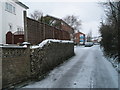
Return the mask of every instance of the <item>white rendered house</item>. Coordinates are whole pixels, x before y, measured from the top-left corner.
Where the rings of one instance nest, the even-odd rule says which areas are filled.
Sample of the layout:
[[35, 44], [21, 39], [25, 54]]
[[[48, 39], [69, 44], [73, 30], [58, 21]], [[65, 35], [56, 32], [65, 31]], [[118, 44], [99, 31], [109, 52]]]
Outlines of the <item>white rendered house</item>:
[[6, 42], [6, 35], [8, 31], [12, 31], [10, 32], [14, 33], [18, 31], [24, 31], [24, 10], [25, 12], [28, 8], [27, 6], [17, 0], [0, 0], [0, 44], [5, 44]]

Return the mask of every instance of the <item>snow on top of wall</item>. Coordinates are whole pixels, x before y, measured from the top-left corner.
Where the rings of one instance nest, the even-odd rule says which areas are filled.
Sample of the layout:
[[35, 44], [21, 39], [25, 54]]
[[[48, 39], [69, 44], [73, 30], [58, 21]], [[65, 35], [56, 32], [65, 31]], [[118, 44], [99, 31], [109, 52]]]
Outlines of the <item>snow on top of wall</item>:
[[13, 46], [7, 45], [9, 46], [0, 46], [0, 48], [27, 48], [27, 46], [26, 45], [22, 46]]
[[27, 45], [19, 46], [20, 45], [10, 44], [0, 44], [0, 48], [27, 48]]
[[43, 41], [38, 45], [34, 46], [31, 46], [31, 49], [41, 48], [48, 43], [54, 42], [63, 43], [73, 43], [73, 41], [63, 40], [59, 40], [51, 39], [47, 39]]
[[31, 43], [25, 42], [24, 42], [21, 44], [28, 45]]

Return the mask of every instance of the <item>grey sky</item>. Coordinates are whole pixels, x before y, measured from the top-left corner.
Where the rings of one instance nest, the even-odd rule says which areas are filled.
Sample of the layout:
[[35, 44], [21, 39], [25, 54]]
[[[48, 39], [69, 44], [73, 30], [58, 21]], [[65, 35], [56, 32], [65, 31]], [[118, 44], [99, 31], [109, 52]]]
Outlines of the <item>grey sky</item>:
[[39, 0], [34, 2], [31, 0], [25, 2], [24, 0], [19, 0], [28, 6], [29, 8], [28, 12], [28, 16], [35, 10], [39, 10], [43, 12], [45, 16], [47, 14], [58, 18], [62, 18], [66, 16], [67, 15], [75, 15], [79, 17], [82, 21], [82, 25], [80, 31], [86, 34], [91, 30], [92, 31], [92, 35], [94, 36], [98, 36], [99, 35], [98, 30], [99, 25], [102, 17], [103, 19], [105, 16], [105, 14], [103, 8], [97, 3], [99, 2], [94, 1], [96, 2], [78, 2], [75, 0], [75, 2], [71, 1], [73, 2], [68, 1], [62, 2], [52, 2], [54, 1], [48, 2], [49, 1], [42, 2]]

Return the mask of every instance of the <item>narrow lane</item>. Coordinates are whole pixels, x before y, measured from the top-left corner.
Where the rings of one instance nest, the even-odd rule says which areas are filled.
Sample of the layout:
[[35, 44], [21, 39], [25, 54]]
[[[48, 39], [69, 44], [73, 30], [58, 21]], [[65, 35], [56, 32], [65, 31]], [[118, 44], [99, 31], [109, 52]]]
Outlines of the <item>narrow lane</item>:
[[99, 88], [114, 88], [118, 87], [118, 74], [112, 66], [110, 62], [107, 61], [104, 57], [102, 52], [100, 52], [100, 49], [94, 48], [95, 49], [94, 53], [95, 53], [94, 59], [95, 57], [94, 61], [95, 60], [94, 64], [95, 64], [93, 75], [94, 79], [93, 77], [94, 81], [93, 79], [94, 83], [94, 87]]
[[52, 71], [51, 72], [44, 80], [37, 82], [36, 82], [25, 87], [23, 88], [118, 88], [118, 75], [114, 68], [112, 66], [103, 56], [103, 54], [99, 48], [99, 46], [95, 46], [91, 47], [75, 47], [75, 52], [76, 56], [75, 56], [69, 60], [64, 63], [60, 66], [56, 68]]

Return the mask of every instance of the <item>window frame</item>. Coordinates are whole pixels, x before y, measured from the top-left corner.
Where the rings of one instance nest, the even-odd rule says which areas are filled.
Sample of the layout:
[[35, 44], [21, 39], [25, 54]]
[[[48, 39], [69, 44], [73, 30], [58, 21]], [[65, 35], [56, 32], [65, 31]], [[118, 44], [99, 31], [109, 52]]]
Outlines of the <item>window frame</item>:
[[5, 5], [5, 10], [13, 14], [16, 14], [16, 8], [13, 4], [6, 2]]

